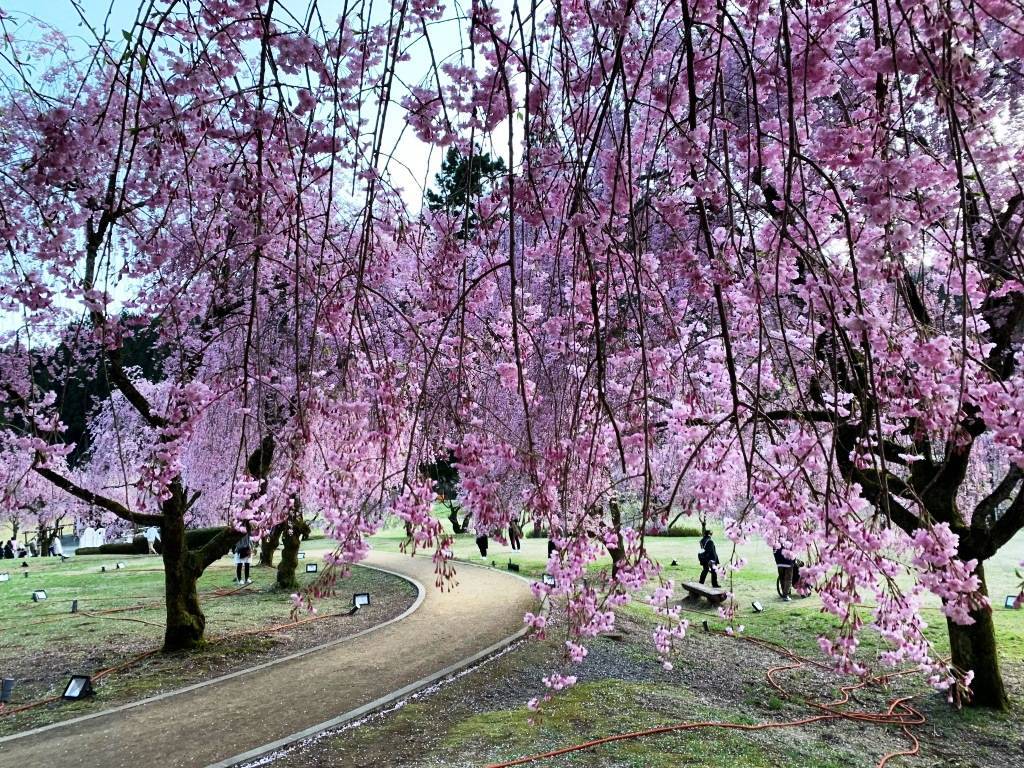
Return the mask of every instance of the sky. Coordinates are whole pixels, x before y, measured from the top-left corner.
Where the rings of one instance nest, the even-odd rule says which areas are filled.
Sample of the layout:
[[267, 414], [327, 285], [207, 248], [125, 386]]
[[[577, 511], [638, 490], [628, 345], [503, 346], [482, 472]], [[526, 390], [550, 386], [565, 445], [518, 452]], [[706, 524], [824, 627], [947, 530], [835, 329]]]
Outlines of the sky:
[[[120, 43], [123, 30], [130, 30], [133, 26], [141, 0], [0, 0], [0, 9], [16, 21], [24, 17], [30, 17], [59, 30], [74, 44], [80, 45], [83, 57], [96, 39], [90, 29]], [[407, 209], [414, 213], [420, 208], [425, 190], [434, 186], [434, 177], [441, 164], [445, 149], [424, 144], [404, 122], [404, 111], [395, 104], [389, 109], [384, 131], [383, 154], [391, 156], [381, 161], [383, 171], [392, 185], [402, 189]], [[398, 66], [393, 102], [398, 102], [405, 93], [403, 84], [420, 85], [431, 67], [429, 51], [422, 41], [409, 51], [409, 59]], [[449, 11], [447, 18], [430, 26], [431, 43], [435, 57], [439, 63], [457, 53], [463, 43], [460, 24]], [[310, 0], [277, 0], [275, 17], [282, 17], [289, 12], [299, 18], [304, 18]], [[0, 332], [14, 330], [22, 326], [22, 318], [0, 311]], [[342, 0], [318, 0], [318, 8], [326, 21], [336, 9], [340, 15]], [[504, 153], [509, 122], [504, 121], [495, 128], [496, 147], [495, 154]], [[516, 0], [498, 0], [497, 4], [507, 18]], [[36, 34], [32, 24], [16, 29], [16, 37]], [[384, 13], [391, 3], [378, 1], [377, 7]], [[458, 0], [449, 0], [449, 6], [453, 1], [458, 12], [463, 13]], [[127, 285], [121, 285], [114, 295], [130, 289]], [[485, 136], [479, 139], [486, 149], [490, 144]], [[514, 130], [519, 121], [513, 121]]]
[[[141, 0], [0, 0], [0, 8], [14, 16], [29, 15], [60, 30], [71, 40], [79, 39], [84, 50], [93, 37], [82, 20], [83, 15], [97, 32], [105, 28], [114, 40], [120, 37], [121, 31], [132, 27]], [[434, 176], [441, 164], [444, 150], [422, 143], [410, 129], [405, 129], [402, 110], [391, 107], [385, 130], [385, 151], [394, 155], [387, 165], [392, 183], [404, 189], [406, 202], [411, 210], [418, 210], [424, 189], [433, 186]], [[438, 62], [456, 51], [461, 43], [457, 23], [450, 20], [431, 26], [431, 41]], [[413, 85], [430, 69], [430, 61], [426, 46], [421, 44], [410, 50], [410, 59], [397, 68], [398, 79]], [[300, 18], [304, 16], [309, 0], [277, 0], [278, 13], [291, 11]], [[326, 19], [336, 5], [340, 12], [342, 0], [319, 0], [318, 7]], [[495, 129], [495, 136], [504, 137], [508, 129], [506, 122]], [[500, 0], [498, 6], [510, 10], [515, 0]], [[396, 85], [394, 99], [398, 100], [404, 92]], [[505, 143], [499, 139], [499, 147]]]

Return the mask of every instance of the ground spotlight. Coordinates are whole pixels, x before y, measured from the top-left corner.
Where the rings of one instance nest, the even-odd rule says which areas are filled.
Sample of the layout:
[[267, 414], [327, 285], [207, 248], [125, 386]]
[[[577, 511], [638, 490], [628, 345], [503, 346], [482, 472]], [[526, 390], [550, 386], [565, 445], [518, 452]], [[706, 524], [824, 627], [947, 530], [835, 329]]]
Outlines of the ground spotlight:
[[1019, 597], [1018, 595], [1006, 595], [1004, 603], [1004, 607], [1010, 609], [1018, 609], [1017, 601]]
[[763, 604], [759, 601], [755, 600], [751, 604], [754, 611], [760, 614], [764, 609]]
[[126, 567], [126, 564], [123, 562], [118, 562], [116, 565], [116, 569], [122, 569]]
[[32, 596], [33, 602], [39, 602], [43, 601], [47, 599], [47, 594], [45, 590], [34, 590]]
[[9, 572], [2, 572], [4, 573], [0, 573], [0, 582], [6, 582], [10, 580], [10, 576]]
[[552, 588], [556, 586], [556, 581], [555, 577], [548, 573], [544, 573], [542, 577], [543, 584], [547, 586]]
[[70, 700], [78, 700], [93, 695], [95, 692], [91, 683], [91, 677], [87, 675], [73, 675], [69, 681], [62, 696], [63, 699]]
[[5, 704], [10, 702], [13, 692], [15, 680], [9, 677], [7, 678], [3, 678], [0, 684], [0, 702]]
[[371, 604], [370, 595], [369, 593], [355, 593], [353, 596], [353, 607], [357, 609]]
[[297, 559], [302, 560], [304, 560], [307, 554], [303, 551], [301, 551], [297, 553]]
[[316, 573], [318, 570], [318, 565], [315, 563], [308, 563], [305, 567], [306, 573]]
[[79, 600], [75, 599], [72, 602], [70, 612], [73, 613], [77, 613], [78, 611], [78, 601]]

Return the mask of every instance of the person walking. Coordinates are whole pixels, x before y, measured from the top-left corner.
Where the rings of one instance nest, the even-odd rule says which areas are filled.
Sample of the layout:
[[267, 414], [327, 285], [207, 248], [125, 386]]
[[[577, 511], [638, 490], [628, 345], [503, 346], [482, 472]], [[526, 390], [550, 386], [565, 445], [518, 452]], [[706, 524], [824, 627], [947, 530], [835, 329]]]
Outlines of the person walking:
[[509, 529], [509, 540], [512, 550], [520, 550], [521, 546], [522, 530], [517, 519], [513, 518], [510, 522]]
[[715, 570], [719, 563], [716, 547], [713, 541], [711, 531], [705, 528], [699, 543], [698, 560], [703, 569], [699, 579], [700, 584], [704, 584], [709, 572], [711, 575], [712, 581], [712, 585], [715, 589], [720, 587], [716, 570]]
[[779, 576], [781, 596], [782, 600], [787, 602], [791, 601], [791, 592], [793, 583], [794, 569], [795, 564], [793, 560], [785, 556], [782, 545], [774, 550], [774, 558], [776, 562]]
[[489, 538], [485, 533], [476, 537], [476, 544], [482, 558], [486, 558], [488, 549]]
[[[235, 583], [241, 585], [253, 583], [250, 577], [250, 569], [252, 550], [252, 539], [247, 531], [235, 544], [233, 550], [236, 569], [236, 576]], [[244, 581], [243, 578], [243, 565], [244, 567]]]

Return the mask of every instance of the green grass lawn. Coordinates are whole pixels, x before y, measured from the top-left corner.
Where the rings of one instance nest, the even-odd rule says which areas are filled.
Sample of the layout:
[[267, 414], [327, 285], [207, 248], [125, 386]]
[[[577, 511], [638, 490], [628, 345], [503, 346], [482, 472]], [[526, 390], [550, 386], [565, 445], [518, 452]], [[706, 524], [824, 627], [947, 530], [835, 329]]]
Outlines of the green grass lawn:
[[[450, 684], [366, 725], [318, 740], [315, 745], [283, 755], [272, 763], [274, 767], [400, 765], [410, 768], [469, 768], [553, 750], [606, 736], [670, 724], [708, 721], [749, 724], [800, 719], [819, 712], [805, 702], [834, 699], [845, 678], [808, 667], [780, 673], [790, 697], [781, 696], [765, 682], [766, 671], [788, 661], [773, 651], [699, 629], [703, 618], [715, 629], [725, 626], [714, 608], [690, 605], [691, 632], [679, 645], [674, 670], [663, 671], [648, 639], [656, 618], [641, 600], [620, 610], [621, 641], [599, 638], [589, 641], [591, 653], [582, 665], [568, 665], [563, 655], [564, 633], [556, 627], [545, 642], [530, 642]], [[751, 731], [715, 729], [684, 731], [616, 742], [533, 763], [542, 767], [659, 768], [712, 765], [734, 768], [826, 768], [873, 767], [888, 752], [904, 749], [910, 744], [899, 729], [840, 721], [798, 727]], [[963, 768], [1017, 764], [1021, 757], [1020, 734], [1024, 716], [1024, 612], [1002, 609], [1002, 596], [1016, 591], [1015, 567], [1024, 556], [1024, 536], [1019, 536], [987, 565], [1004, 673], [1014, 705], [1008, 714], [952, 709], [916, 677], [895, 678], [891, 684], [858, 691], [852, 709], [883, 712], [892, 697], [910, 695], [927, 718], [928, 724], [914, 731], [922, 744], [920, 757], [895, 759], [887, 765]], [[834, 631], [836, 623], [815, 597], [782, 603], [775, 593], [776, 567], [768, 546], [751, 543], [735, 552], [750, 563], [729, 584], [737, 596], [738, 616], [746, 635], [769, 640], [810, 658], [822, 660], [815, 637]], [[539, 579], [546, 565], [546, 539], [524, 539], [520, 553], [491, 541], [487, 558], [480, 558], [472, 534], [455, 537], [456, 559], [504, 568], [509, 560], [521, 566], [520, 574]], [[665, 567], [665, 578], [693, 581], [699, 573], [695, 538], [649, 538], [648, 549]], [[555, 670], [580, 675], [580, 684], [554, 697], [536, 722], [524, 706], [527, 699], [544, 692], [541, 676]], [[924, 609], [938, 653], [946, 653], [945, 621], [936, 605]], [[397, 526], [375, 537], [376, 547], [392, 549], [404, 538]], [[880, 647], [879, 637], [865, 630], [861, 653], [870, 661]], [[731, 549], [719, 532], [719, 553], [725, 557]], [[767, 608], [758, 615], [749, 605], [756, 598]], [[460, 568], [458, 579], [472, 578], [470, 569]], [[608, 568], [607, 559], [593, 569]]]
[[[10, 581], [0, 583], [0, 675], [17, 679], [12, 707], [59, 694], [71, 673], [92, 674], [158, 648], [162, 642], [165, 617], [162, 561], [156, 556], [92, 556], [71, 557], [62, 564], [58, 558], [29, 558], [29, 568], [20, 568], [21, 560], [0, 560], [0, 572], [10, 572]], [[208, 568], [199, 581], [200, 602], [207, 620], [205, 647], [192, 653], [160, 654], [102, 680], [96, 698], [85, 702], [62, 702], [0, 717], [0, 736], [203, 680], [350, 634], [399, 613], [415, 599], [415, 588], [399, 578], [367, 569], [355, 568], [350, 578], [339, 584], [336, 597], [323, 599], [317, 606], [320, 617], [349, 611], [353, 591], [370, 591], [375, 602], [354, 616], [338, 616], [267, 634], [234, 635], [264, 630], [293, 621], [290, 593], [274, 588], [275, 570], [251, 568], [253, 583], [240, 591], [233, 583], [234, 565], [228, 556]], [[306, 563], [319, 563], [332, 543], [322, 539], [304, 542], [305, 559], [299, 561], [299, 583], [310, 584], [316, 577], [303, 571]], [[32, 602], [33, 590], [46, 590], [46, 601]], [[70, 613], [74, 600], [78, 601], [78, 613]]]

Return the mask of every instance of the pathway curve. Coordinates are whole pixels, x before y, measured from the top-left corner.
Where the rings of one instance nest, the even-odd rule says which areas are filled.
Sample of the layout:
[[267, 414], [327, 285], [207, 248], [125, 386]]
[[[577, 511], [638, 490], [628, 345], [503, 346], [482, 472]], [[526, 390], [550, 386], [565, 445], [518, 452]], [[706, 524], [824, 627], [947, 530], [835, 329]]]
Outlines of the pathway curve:
[[327, 648], [277, 662], [253, 672], [236, 673], [196, 687], [62, 723], [0, 739], [0, 768], [44, 768], [79, 766], [229, 766], [366, 712], [450, 673], [508, 644], [523, 630], [522, 615], [537, 605], [526, 581], [495, 570], [458, 563], [458, 585], [449, 593], [435, 588], [431, 558], [373, 552], [365, 563], [406, 577], [421, 586], [421, 602], [402, 617]]

